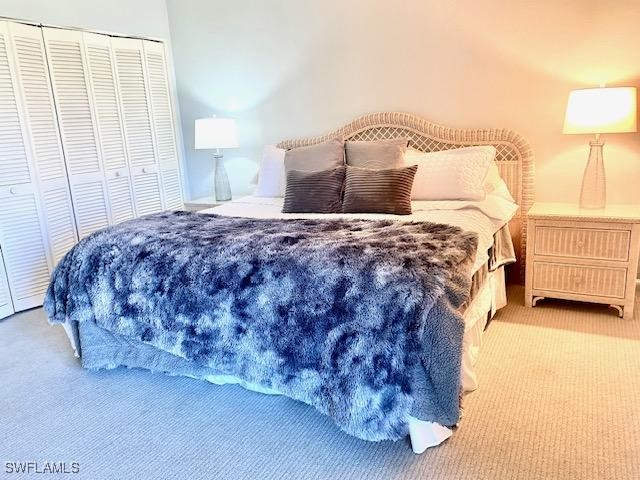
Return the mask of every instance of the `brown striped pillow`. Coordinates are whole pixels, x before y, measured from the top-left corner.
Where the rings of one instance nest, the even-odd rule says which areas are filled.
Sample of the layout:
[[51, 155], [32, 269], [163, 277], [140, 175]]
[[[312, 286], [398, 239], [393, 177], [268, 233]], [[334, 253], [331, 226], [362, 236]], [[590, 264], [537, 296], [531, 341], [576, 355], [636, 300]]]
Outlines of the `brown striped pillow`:
[[411, 214], [411, 194], [414, 177], [418, 167], [414, 165], [407, 167], [394, 169], [376, 170], [347, 166], [344, 196], [342, 211], [346, 213], [387, 213], [401, 215]]
[[391, 139], [372, 141], [348, 141], [345, 144], [346, 162], [350, 166], [373, 169], [380, 169], [399, 168], [405, 165], [404, 156], [408, 143], [408, 138], [395, 138]]
[[289, 170], [287, 174], [283, 213], [337, 213], [341, 212], [344, 181], [346, 166], [342, 166], [332, 169], [312, 172], [296, 170]]

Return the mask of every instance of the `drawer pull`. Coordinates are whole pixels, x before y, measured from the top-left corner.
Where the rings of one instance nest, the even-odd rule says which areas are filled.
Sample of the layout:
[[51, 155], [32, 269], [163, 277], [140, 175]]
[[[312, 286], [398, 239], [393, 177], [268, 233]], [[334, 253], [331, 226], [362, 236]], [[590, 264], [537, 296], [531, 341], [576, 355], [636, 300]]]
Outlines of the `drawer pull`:
[[582, 249], [584, 246], [584, 241], [582, 240], [580, 240], [576, 242], [576, 246], [578, 249]]
[[15, 187], [11, 187], [9, 190], [9, 194], [10, 193], [15, 195], [17, 193], [17, 189]]
[[148, 171], [146, 167], [142, 168], [142, 173], [148, 173]]
[[115, 177], [120, 177], [121, 175], [122, 174], [118, 171], [115, 172]]

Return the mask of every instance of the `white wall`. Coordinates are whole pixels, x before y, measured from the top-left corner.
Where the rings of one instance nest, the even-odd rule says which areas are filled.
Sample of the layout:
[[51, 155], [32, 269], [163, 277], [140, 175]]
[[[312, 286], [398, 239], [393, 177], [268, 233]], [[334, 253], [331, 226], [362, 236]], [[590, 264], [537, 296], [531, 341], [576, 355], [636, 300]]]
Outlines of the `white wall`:
[[[290, 137], [321, 134], [362, 114], [384, 110], [415, 112], [433, 121], [456, 127], [509, 127], [518, 130], [532, 142], [537, 158], [537, 188], [539, 200], [577, 202], [582, 174], [588, 152], [588, 137], [561, 135], [566, 98], [569, 90], [588, 85], [640, 85], [640, 2], [633, 0], [546, 0], [532, 1], [474, 0], [419, 0], [395, 2], [384, 0], [189, 0], [167, 0], [192, 196], [197, 197], [210, 193], [212, 166], [208, 153], [193, 151], [193, 120], [213, 113], [237, 117], [241, 149], [227, 151], [225, 156], [234, 194], [245, 193], [256, 167], [262, 145]], [[605, 155], [610, 203], [640, 201], [640, 134], [606, 135]]]
[[0, 16], [10, 17], [61, 26], [102, 30], [109, 32], [158, 38], [169, 41], [170, 37], [170, 32], [165, 0], [0, 0]]

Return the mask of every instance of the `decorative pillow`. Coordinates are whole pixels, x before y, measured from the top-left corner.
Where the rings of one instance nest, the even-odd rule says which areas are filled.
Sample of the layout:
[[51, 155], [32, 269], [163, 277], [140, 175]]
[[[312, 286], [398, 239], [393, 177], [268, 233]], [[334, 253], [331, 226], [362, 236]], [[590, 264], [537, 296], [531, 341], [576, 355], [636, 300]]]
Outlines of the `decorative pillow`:
[[283, 213], [337, 213], [341, 212], [344, 181], [346, 167], [343, 165], [333, 169], [312, 172], [296, 170], [289, 170], [287, 174]]
[[495, 157], [496, 151], [493, 146], [475, 146], [457, 149], [432, 152], [420, 152], [416, 150], [408, 150], [405, 154], [405, 164], [410, 165], [415, 165], [419, 167], [414, 184], [412, 200], [469, 200], [473, 201], [484, 200], [486, 194], [484, 185], [490, 167]]
[[350, 166], [373, 169], [380, 169], [399, 168], [404, 166], [404, 155], [408, 142], [408, 138], [398, 138], [389, 140], [373, 141], [347, 141], [345, 145], [346, 159], [346, 163]]
[[254, 196], [265, 197], [280, 197], [284, 196], [285, 188], [285, 170], [284, 166], [285, 154], [285, 150], [276, 147], [272, 145], [268, 145], [264, 147], [262, 158], [259, 169], [258, 176], [257, 185], [254, 192]]
[[347, 166], [343, 204], [341, 209], [345, 213], [387, 213], [401, 215], [411, 214], [411, 194], [414, 177], [418, 168], [416, 165], [395, 169], [376, 170]]
[[332, 169], [344, 165], [344, 142], [342, 137], [337, 137], [328, 141], [321, 143], [309, 146], [297, 148], [286, 151], [284, 161], [286, 173], [290, 170], [309, 171], [318, 171]]

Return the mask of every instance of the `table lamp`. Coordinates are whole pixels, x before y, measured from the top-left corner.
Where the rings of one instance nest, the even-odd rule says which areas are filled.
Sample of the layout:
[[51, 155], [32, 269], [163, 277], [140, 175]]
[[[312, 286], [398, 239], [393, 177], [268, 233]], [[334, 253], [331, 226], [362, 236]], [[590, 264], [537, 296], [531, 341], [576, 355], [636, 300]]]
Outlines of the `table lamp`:
[[637, 103], [635, 87], [600, 87], [570, 91], [563, 130], [563, 134], [595, 134], [595, 138], [590, 141], [590, 152], [582, 183], [580, 198], [580, 207], [597, 209], [606, 207], [606, 192], [605, 175], [603, 161], [603, 148], [604, 142], [599, 135], [607, 133], [637, 132]]
[[195, 149], [216, 149], [213, 155], [215, 166], [214, 182], [215, 190], [215, 197], [216, 201], [224, 201], [231, 200], [231, 191], [228, 176], [223, 163], [223, 156], [219, 149], [234, 148], [238, 148], [235, 120], [228, 118], [209, 117], [211, 118], [196, 119], [195, 124]]

